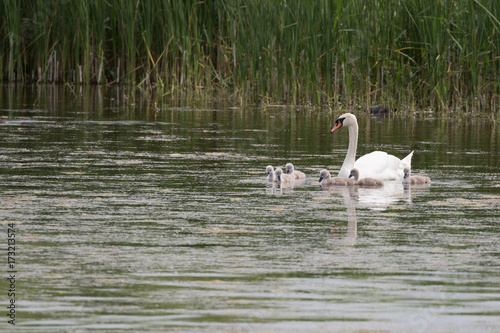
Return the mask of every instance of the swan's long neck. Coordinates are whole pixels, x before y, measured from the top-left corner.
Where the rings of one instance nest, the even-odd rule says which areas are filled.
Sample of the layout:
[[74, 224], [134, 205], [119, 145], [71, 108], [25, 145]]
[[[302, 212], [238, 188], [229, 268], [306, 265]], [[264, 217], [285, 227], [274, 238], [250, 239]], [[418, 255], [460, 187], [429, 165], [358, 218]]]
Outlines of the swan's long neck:
[[349, 131], [349, 144], [346, 157], [344, 161], [340, 171], [337, 177], [342, 177], [346, 178], [349, 176], [350, 172], [354, 167], [354, 164], [357, 150], [358, 132], [358, 124], [356, 123], [353, 125], [348, 127]]

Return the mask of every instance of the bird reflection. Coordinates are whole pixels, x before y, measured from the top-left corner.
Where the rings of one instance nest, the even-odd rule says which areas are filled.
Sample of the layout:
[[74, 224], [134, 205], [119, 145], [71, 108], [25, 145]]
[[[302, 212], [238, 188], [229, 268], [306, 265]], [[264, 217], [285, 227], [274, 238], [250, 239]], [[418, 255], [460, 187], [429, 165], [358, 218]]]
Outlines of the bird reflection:
[[[361, 223], [368, 221], [379, 212], [388, 209], [398, 209], [393, 206], [400, 202], [411, 202], [412, 194], [424, 189], [420, 186], [404, 187], [401, 181], [386, 181], [383, 188], [369, 188], [357, 186], [320, 186], [320, 189], [328, 193], [334, 200], [329, 204], [335, 217], [328, 217], [324, 221], [332, 221], [334, 224], [330, 229], [324, 241], [316, 244], [308, 244], [303, 253], [301, 263], [305, 270], [313, 269], [329, 269], [333, 266], [345, 265], [347, 268], [351, 264], [349, 261], [352, 255], [358, 255], [358, 250], [356, 247], [358, 241], [357, 236], [358, 209], [363, 209], [360, 215]], [[342, 214], [344, 206], [347, 217], [347, 227], [345, 233], [342, 230], [345, 223], [345, 218]], [[326, 199], [327, 197], [321, 195], [320, 199]], [[328, 205], [329, 200], [321, 202]]]
[[[332, 193], [341, 195], [346, 208], [348, 225], [346, 235], [343, 241], [346, 245], [350, 245], [352, 246], [356, 244], [357, 232], [356, 202], [358, 197], [358, 187], [354, 187], [334, 186], [327, 189]], [[331, 235], [336, 238], [337, 234], [337, 230], [333, 228], [331, 231]]]
[[[413, 185], [412, 188], [405, 187], [400, 181], [386, 181], [383, 187], [377, 188], [372, 188], [353, 186], [340, 186], [320, 187], [324, 190], [328, 190], [330, 193], [341, 196], [347, 213], [347, 231], [342, 243], [346, 245], [355, 245], [357, 237], [357, 219], [356, 208], [369, 209], [377, 211], [384, 211], [401, 200], [411, 202], [412, 189], [419, 189], [424, 186], [417, 186]], [[335, 228], [331, 232], [331, 237], [340, 239]]]
[[289, 193], [293, 192], [293, 189], [297, 187], [302, 187], [305, 183], [304, 179], [298, 179], [293, 182], [286, 183], [272, 182], [268, 182], [266, 185], [266, 194], [270, 195], [273, 194], [277, 195], [281, 195], [284, 193]]
[[430, 187], [430, 183], [422, 184], [415, 184], [411, 185], [408, 183], [403, 183], [403, 196], [404, 200], [410, 203], [412, 202], [412, 193], [414, 194], [413, 195], [418, 194], [421, 192], [428, 192]]

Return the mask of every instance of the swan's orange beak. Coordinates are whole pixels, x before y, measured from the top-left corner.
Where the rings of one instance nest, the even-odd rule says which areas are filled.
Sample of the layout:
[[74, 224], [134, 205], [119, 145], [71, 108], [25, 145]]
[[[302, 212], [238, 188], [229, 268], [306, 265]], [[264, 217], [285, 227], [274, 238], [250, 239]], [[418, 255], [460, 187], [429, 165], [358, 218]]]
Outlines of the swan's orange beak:
[[331, 131], [331, 133], [332, 133], [344, 125], [343, 124], [340, 120], [337, 120], [335, 125]]

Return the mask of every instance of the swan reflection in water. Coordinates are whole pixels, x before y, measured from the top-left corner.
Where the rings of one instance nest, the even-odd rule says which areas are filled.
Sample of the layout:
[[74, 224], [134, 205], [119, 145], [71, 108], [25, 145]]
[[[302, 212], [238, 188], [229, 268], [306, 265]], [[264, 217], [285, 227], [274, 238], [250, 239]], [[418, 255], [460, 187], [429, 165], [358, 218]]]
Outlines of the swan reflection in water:
[[[343, 196], [345, 205], [347, 207], [352, 204], [355, 204], [357, 208], [368, 208], [374, 210], [378, 210], [382, 211], [387, 209], [392, 205], [402, 199], [406, 201], [411, 200], [411, 196], [406, 198], [403, 184], [399, 181], [395, 180], [396, 181], [386, 181], [383, 186], [379, 187], [347, 186], [349, 187], [336, 186], [321, 186], [322, 189], [339, 193]], [[354, 198], [354, 203], [347, 199], [346, 192], [350, 193], [349, 197]]]
[[269, 194], [281, 195], [284, 193], [289, 193], [293, 192], [293, 189], [296, 188], [303, 187], [305, 183], [305, 179], [296, 179], [295, 181], [291, 182], [281, 182], [283, 183], [275, 182], [268, 182], [266, 185], [266, 194], [271, 195]]
[[[398, 205], [403, 206], [411, 202], [412, 194], [417, 194], [422, 191], [429, 191], [429, 186], [403, 186], [402, 182], [398, 180], [393, 181], [386, 181], [384, 187], [379, 188], [355, 186], [319, 186], [322, 190], [331, 196], [340, 199], [333, 202], [322, 200], [321, 204], [328, 205], [334, 218], [329, 218], [325, 220], [325, 228], [329, 224], [334, 224], [331, 228], [328, 236], [321, 242], [304, 247], [301, 262], [305, 270], [327, 268], [344, 261], [348, 265], [349, 258], [356, 249], [358, 228], [357, 227], [358, 220], [357, 209], [367, 209], [373, 212], [365, 212], [360, 215], [362, 225], [371, 220], [367, 220], [367, 216], [372, 216]], [[343, 226], [347, 218], [347, 226], [345, 234], [338, 230], [335, 224]], [[346, 214], [342, 214], [344, 206]]]
[[[347, 217], [347, 231], [342, 243], [346, 245], [355, 245], [357, 236], [357, 220], [356, 209], [370, 209], [376, 211], [384, 211], [394, 206], [399, 202], [403, 201], [409, 203], [412, 201], [412, 193], [416, 194], [429, 191], [429, 184], [408, 186], [400, 181], [386, 181], [384, 187], [376, 188], [353, 186], [322, 186], [321, 188], [328, 191], [335, 196], [340, 196], [346, 209]], [[335, 237], [339, 237], [338, 236], [335, 230]]]
[[357, 231], [356, 201], [357, 201], [359, 195], [357, 187], [339, 187], [336, 192], [342, 196], [343, 202], [346, 209], [347, 217], [347, 221], [348, 221], [346, 234], [344, 240], [343, 244], [352, 246], [356, 245]]
[[[342, 197], [339, 201], [335, 200], [333, 203], [328, 200], [321, 203], [322, 204], [328, 205], [332, 208], [331, 215], [332, 217], [325, 221], [325, 228], [327, 223], [332, 226], [328, 235], [324, 235], [324, 240], [303, 248], [301, 264], [304, 270], [316, 270], [327, 269], [344, 264], [348, 267], [350, 258], [352, 257], [353, 251], [356, 251], [355, 247], [357, 239], [357, 227], [356, 204], [358, 193], [358, 188], [347, 186], [330, 186], [321, 188], [334, 197]], [[346, 206], [347, 224], [347, 229], [344, 236], [334, 225], [338, 223], [344, 225], [344, 216], [342, 210], [342, 206]]]
[[[347, 229], [345, 237], [341, 237], [333, 227], [332, 232], [332, 236], [345, 245], [352, 246], [356, 244], [357, 234], [357, 218], [356, 209], [369, 209], [375, 211], [384, 211], [395, 207], [398, 202], [403, 202], [412, 203], [412, 194], [429, 191], [430, 184], [414, 185], [403, 184], [401, 180], [390, 180], [384, 182], [384, 186], [380, 187], [346, 186], [329, 186], [319, 185], [320, 189], [324, 190], [334, 196], [341, 198], [341, 201], [346, 209], [347, 219]], [[288, 193], [292, 193], [295, 187], [303, 187], [305, 184], [304, 180], [296, 180], [295, 182], [287, 183], [268, 183], [266, 189], [267, 194], [281, 195]]]

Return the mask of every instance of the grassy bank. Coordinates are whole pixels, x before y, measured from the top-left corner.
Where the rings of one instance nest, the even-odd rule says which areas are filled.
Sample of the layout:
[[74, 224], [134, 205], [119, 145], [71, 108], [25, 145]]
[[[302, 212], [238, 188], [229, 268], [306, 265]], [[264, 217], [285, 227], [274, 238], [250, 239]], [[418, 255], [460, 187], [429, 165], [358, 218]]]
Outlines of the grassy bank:
[[158, 91], [160, 96], [169, 97], [185, 89], [203, 96], [222, 89], [241, 99], [274, 103], [356, 106], [363, 108], [372, 104], [389, 104], [408, 109], [415, 107], [433, 108], [446, 112], [460, 110], [496, 112], [500, 105], [500, 4], [497, 0], [471, 1], [398, 0], [378, 1], [303, 1], [209, 0], [203, 1], [71, 0], [4, 0], [0, 6], [0, 71], [5, 81], [84, 84], [128, 84]]

